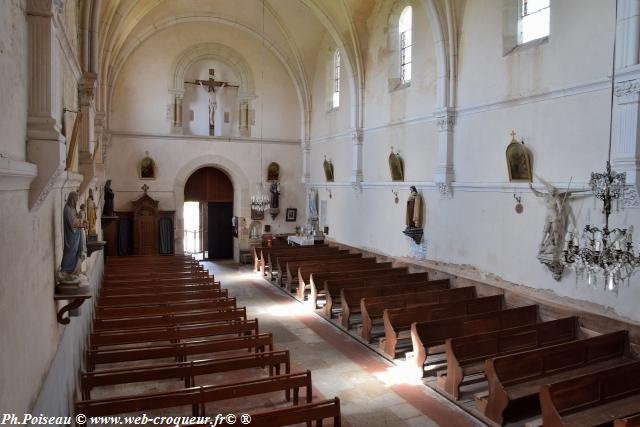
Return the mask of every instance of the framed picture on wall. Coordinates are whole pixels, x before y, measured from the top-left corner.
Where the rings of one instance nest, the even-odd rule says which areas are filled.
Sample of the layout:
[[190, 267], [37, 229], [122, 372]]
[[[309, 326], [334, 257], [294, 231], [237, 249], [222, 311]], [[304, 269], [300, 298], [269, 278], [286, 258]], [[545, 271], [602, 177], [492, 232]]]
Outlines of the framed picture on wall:
[[142, 180], [154, 180], [156, 177], [156, 166], [154, 160], [149, 156], [147, 151], [146, 157], [141, 160], [139, 164], [139, 178]]
[[295, 208], [287, 208], [286, 211], [286, 222], [295, 222], [297, 218], [297, 209]]

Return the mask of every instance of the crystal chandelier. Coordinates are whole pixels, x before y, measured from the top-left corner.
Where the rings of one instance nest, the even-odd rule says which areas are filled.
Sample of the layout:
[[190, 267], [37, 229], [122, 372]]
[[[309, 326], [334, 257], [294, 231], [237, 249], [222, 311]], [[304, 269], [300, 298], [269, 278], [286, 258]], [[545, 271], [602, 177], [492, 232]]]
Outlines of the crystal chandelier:
[[264, 193], [264, 188], [262, 182], [256, 184], [256, 192], [251, 197], [251, 209], [254, 211], [258, 211], [263, 212], [268, 209], [270, 204], [270, 200], [269, 196]]
[[640, 258], [635, 255], [632, 242], [633, 226], [628, 229], [619, 228], [609, 229], [609, 219], [611, 212], [613, 200], [619, 201], [623, 197], [626, 175], [625, 173], [612, 173], [609, 161], [607, 162], [605, 173], [592, 173], [590, 183], [594, 196], [603, 202], [603, 212], [605, 216], [605, 221], [602, 228], [586, 225], [579, 242], [578, 236], [572, 232], [567, 233], [564, 246], [564, 261], [581, 274], [587, 273], [588, 280], [591, 285], [595, 276], [604, 276], [606, 289], [617, 292], [620, 281], [628, 279], [640, 262]]
[[[586, 272], [590, 285], [597, 276], [604, 276], [606, 289], [617, 293], [620, 281], [628, 280], [640, 263], [640, 258], [635, 255], [632, 241], [633, 225], [627, 229], [621, 228], [609, 229], [609, 219], [612, 208], [612, 203], [615, 199], [617, 205], [624, 196], [624, 189], [626, 181], [626, 173], [612, 173], [610, 163], [611, 155], [614, 92], [615, 76], [616, 38], [614, 33], [611, 88], [608, 159], [604, 173], [591, 173], [590, 184], [594, 196], [603, 202], [604, 224], [602, 228], [586, 225], [579, 241], [578, 236], [572, 232], [567, 233], [563, 249], [564, 261], [581, 275]], [[616, 25], [617, 23], [618, 0], [616, 0]]]

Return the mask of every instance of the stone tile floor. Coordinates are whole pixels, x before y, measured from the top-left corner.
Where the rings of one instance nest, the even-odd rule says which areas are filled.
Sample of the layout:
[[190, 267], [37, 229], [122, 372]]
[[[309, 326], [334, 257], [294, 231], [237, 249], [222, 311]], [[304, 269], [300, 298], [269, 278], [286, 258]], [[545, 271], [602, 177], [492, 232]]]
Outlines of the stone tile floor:
[[423, 384], [413, 371], [407, 369], [400, 361], [390, 362], [344, 332], [306, 306], [254, 273], [249, 266], [241, 266], [231, 261], [203, 263], [238, 301], [238, 306], [246, 306], [249, 318], [259, 318], [261, 332], [273, 332], [276, 348], [289, 348], [293, 363], [292, 371], [311, 369], [314, 388], [314, 399], [340, 397], [344, 424], [352, 426], [477, 426], [484, 425]]

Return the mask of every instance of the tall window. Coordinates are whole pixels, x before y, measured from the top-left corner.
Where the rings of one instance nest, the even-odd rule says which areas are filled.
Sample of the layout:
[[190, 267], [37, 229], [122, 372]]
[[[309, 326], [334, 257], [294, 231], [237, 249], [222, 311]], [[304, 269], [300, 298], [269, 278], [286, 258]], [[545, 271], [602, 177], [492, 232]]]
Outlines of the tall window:
[[407, 6], [403, 10], [400, 16], [399, 23], [400, 53], [400, 79], [401, 83], [408, 83], [411, 79], [412, 71], [411, 67], [412, 59], [412, 10], [411, 6]]
[[548, 37], [550, 32], [550, 0], [519, 0], [519, 6], [518, 39], [518, 44], [523, 44], [538, 39]]
[[339, 107], [340, 99], [340, 81], [341, 63], [341, 59], [339, 50], [336, 50], [333, 60], [333, 88], [332, 107], [335, 108]]

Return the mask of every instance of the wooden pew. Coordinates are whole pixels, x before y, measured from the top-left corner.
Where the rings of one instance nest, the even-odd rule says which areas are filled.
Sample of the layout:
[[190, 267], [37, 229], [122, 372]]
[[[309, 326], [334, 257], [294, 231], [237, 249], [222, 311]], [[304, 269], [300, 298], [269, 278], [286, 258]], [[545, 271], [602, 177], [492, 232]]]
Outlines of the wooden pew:
[[185, 277], [203, 277], [208, 278], [212, 277], [207, 270], [201, 269], [193, 269], [181, 271], [177, 271], [173, 268], [167, 270], [145, 269], [139, 269], [134, 271], [118, 272], [109, 272], [104, 274], [103, 279], [103, 283], [108, 283], [112, 281], [120, 281], [124, 279], [128, 279], [137, 280], [144, 279], [148, 280], [153, 279], [169, 279]]
[[101, 306], [96, 306], [94, 316], [101, 319], [120, 318], [133, 318], [150, 316], [167, 315], [189, 312], [220, 310], [227, 309], [235, 309], [236, 305], [236, 301], [235, 297], [219, 297], [217, 298], [201, 299], [182, 302], [169, 302], [145, 304], [144, 303], [128, 305], [107, 307]]
[[614, 427], [640, 427], [640, 413], [634, 415], [618, 419], [614, 421]]
[[367, 267], [367, 269], [356, 269], [349, 271], [340, 270], [336, 271], [316, 272], [312, 273], [309, 279], [310, 299], [317, 307], [318, 298], [321, 294], [326, 296], [325, 289], [326, 282], [337, 279], [368, 278], [387, 278], [395, 276], [408, 274], [408, 267], [391, 267], [383, 269]]
[[538, 305], [530, 305], [498, 311], [425, 322], [413, 323], [411, 327], [411, 335], [414, 360], [418, 368], [423, 369], [429, 354], [444, 353], [444, 344], [446, 339], [510, 328], [531, 324], [535, 324], [538, 320]]
[[[502, 424], [511, 415], [508, 411], [513, 402], [522, 402], [527, 399], [531, 401], [535, 398], [534, 407], [538, 404], [538, 394], [541, 385], [552, 383], [614, 367], [631, 361], [628, 335], [628, 331], [619, 331], [590, 338], [519, 353], [487, 360], [485, 364], [485, 372], [489, 385], [485, 414], [489, 419], [498, 424]], [[481, 410], [485, 403], [484, 399], [477, 399], [476, 404]]]
[[143, 293], [151, 293], [156, 292], [161, 293], [172, 292], [195, 291], [206, 290], [221, 289], [220, 283], [204, 283], [202, 284], [188, 284], [160, 285], [149, 285], [126, 287], [111, 288], [107, 287], [102, 287], [100, 294], [102, 296], [116, 296], [133, 295]]
[[86, 353], [86, 365], [88, 371], [94, 371], [97, 364], [115, 363], [166, 358], [174, 358], [178, 361], [186, 361], [188, 356], [238, 350], [254, 350], [261, 353], [266, 347], [269, 351], [273, 351], [273, 340], [272, 333], [231, 338], [198, 340], [185, 343], [176, 343], [135, 347], [120, 349], [89, 349]]
[[164, 279], [153, 279], [151, 280], [143, 279], [113, 281], [108, 283], [104, 283], [103, 287], [106, 289], [115, 289], [135, 287], [137, 286], [151, 288], [160, 287], [170, 285], [210, 284], [220, 287], [220, 282], [216, 282], [213, 278], [199, 277], [180, 277], [182, 278]]
[[[345, 256], [350, 254], [348, 250], [341, 250], [333, 246], [327, 246], [318, 248], [312, 251], [307, 250], [303, 251], [294, 251], [290, 250], [284, 251], [270, 251], [269, 253], [267, 262], [269, 267], [267, 275], [272, 281], [274, 278], [274, 273], [277, 273], [277, 283], [279, 284], [283, 283], [282, 278], [285, 273], [286, 267], [286, 263], [289, 261], [301, 260], [300, 261], [316, 259], [321, 259]], [[361, 256], [361, 254], [354, 253], [354, 257]]]
[[83, 401], [77, 401], [75, 405], [76, 413], [81, 413], [89, 417], [110, 415], [186, 406], [192, 406], [192, 416], [205, 416], [205, 404], [232, 398], [239, 398], [274, 392], [285, 391], [293, 392], [293, 404], [297, 405], [299, 401], [299, 390], [304, 387], [306, 391], [306, 403], [312, 403], [312, 391], [311, 372], [307, 370], [306, 372], [292, 373], [230, 384], [216, 385], [204, 385], [159, 393], [141, 394]]
[[460, 393], [459, 388], [464, 379], [468, 375], [484, 373], [484, 363], [487, 359], [575, 340], [579, 338], [579, 326], [577, 317], [570, 317], [561, 319], [483, 333], [446, 339], [445, 348], [447, 360], [446, 375], [438, 375], [438, 384], [443, 390], [458, 401]]
[[97, 301], [97, 305], [104, 306], [130, 305], [146, 303], [150, 304], [162, 302], [172, 302], [224, 297], [228, 297], [228, 289], [214, 289], [216, 290], [202, 291], [178, 292], [149, 293], [121, 296], [100, 296]]
[[466, 287], [437, 291], [429, 291], [396, 295], [389, 295], [365, 298], [362, 298], [360, 302], [361, 320], [362, 325], [360, 333], [362, 338], [371, 343], [371, 335], [373, 326], [381, 320], [385, 309], [405, 307], [412, 304], [417, 304], [421, 303], [425, 304], [464, 300], [475, 298], [476, 294], [475, 286]]
[[135, 329], [122, 329], [94, 332], [90, 333], [90, 347], [94, 349], [101, 347], [143, 343], [162, 342], [178, 342], [182, 340], [197, 338], [231, 335], [257, 335], [259, 332], [258, 319], [251, 319], [249, 320], [237, 320], [223, 321], [208, 323], [201, 323], [190, 325], [173, 325], [166, 327], [154, 327]]
[[105, 332], [111, 330], [118, 330], [136, 328], [145, 328], [163, 326], [168, 327], [180, 325], [185, 325], [197, 323], [207, 323], [219, 321], [242, 320], [246, 320], [246, 307], [240, 308], [230, 308], [214, 311], [193, 312], [181, 313], [172, 313], [167, 315], [126, 318], [95, 318], [93, 325], [94, 332]]
[[617, 419], [640, 413], [640, 360], [635, 362], [541, 386], [539, 394], [540, 403], [545, 427], [555, 427], [572, 426], [581, 427], [607, 425]]
[[424, 278], [422, 273], [415, 274], [407, 274], [384, 276], [362, 279], [330, 280], [325, 281], [325, 314], [331, 318], [337, 303], [340, 303], [341, 319], [342, 325], [349, 329], [351, 315], [360, 312], [360, 299], [367, 298], [395, 295], [428, 291], [449, 289], [449, 279], [430, 281]]
[[394, 359], [396, 356], [396, 347], [402, 332], [410, 330], [413, 322], [421, 322], [481, 313], [500, 311], [503, 307], [503, 295], [496, 295], [472, 299], [434, 304], [410, 306], [405, 308], [385, 309], [383, 315], [383, 319], [385, 338], [380, 340], [380, 349]]
[[[291, 262], [318, 261], [323, 260], [357, 258], [362, 258], [362, 253], [350, 253], [346, 250], [337, 251], [319, 253], [312, 255], [298, 255], [296, 256], [287, 254], [286, 256], [280, 255], [276, 256], [276, 260], [274, 264], [274, 268], [277, 272], [276, 284], [280, 286], [287, 285], [287, 289], [292, 289], [292, 284], [288, 282], [289, 274], [287, 274], [287, 264]], [[295, 279], [295, 275], [291, 278]]]
[[307, 289], [311, 290], [312, 275], [316, 273], [328, 273], [333, 272], [340, 273], [353, 272], [356, 274], [361, 274], [370, 275], [369, 273], [355, 273], [356, 272], [360, 272], [389, 270], [397, 272], [400, 270], [393, 270], [392, 262], [377, 263], [375, 258], [361, 258], [363, 259], [334, 261], [317, 264], [301, 265], [298, 269], [298, 285], [296, 293], [299, 300], [304, 300]]
[[[372, 257], [365, 258], [359, 257], [361, 258], [353, 259], [315, 260], [288, 262], [286, 267], [287, 281], [287, 289], [293, 292], [292, 284], [296, 283], [299, 290], [301, 285], [304, 286], [309, 286], [310, 277], [313, 272], [325, 271], [329, 271], [337, 269], [339, 265], [346, 265], [348, 264], [361, 265], [365, 264], [370, 265], [376, 263], [376, 259]], [[303, 275], [304, 279], [300, 280]]]
[[266, 275], [268, 270], [273, 265], [270, 258], [272, 252], [296, 254], [302, 252], [311, 254], [316, 252], [320, 252], [324, 250], [338, 250], [337, 247], [326, 245], [314, 245], [312, 246], [288, 246], [273, 248], [262, 248], [260, 258], [260, 272], [264, 275]]
[[[373, 298], [406, 294], [407, 293], [417, 293], [449, 289], [450, 285], [448, 279], [432, 281], [417, 279], [415, 281], [407, 278], [408, 282], [402, 281], [400, 283], [375, 285], [363, 287], [343, 287], [340, 291], [340, 298], [341, 308], [340, 319], [341, 323], [345, 328], [350, 329], [351, 325], [351, 318], [353, 314], [361, 313], [361, 300], [365, 298], [369, 299]], [[330, 295], [329, 299], [334, 299]]]
[[305, 404], [287, 408], [277, 409], [270, 411], [251, 414], [251, 422], [260, 427], [279, 427], [314, 421], [317, 427], [322, 427], [323, 423], [322, 419], [333, 418], [333, 427], [341, 427], [341, 420], [340, 401], [337, 396], [334, 399]]
[[170, 379], [182, 379], [185, 387], [192, 387], [196, 385], [195, 377], [217, 373], [261, 367], [269, 367], [269, 375], [285, 373], [290, 373], [290, 357], [289, 350], [282, 350], [229, 357], [162, 364], [149, 365], [126, 368], [110, 369], [81, 373], [82, 400], [91, 400], [91, 390], [96, 387], [109, 386]]

